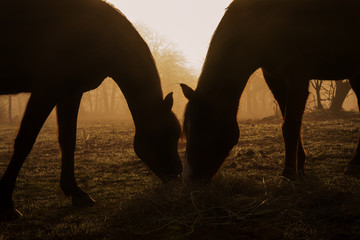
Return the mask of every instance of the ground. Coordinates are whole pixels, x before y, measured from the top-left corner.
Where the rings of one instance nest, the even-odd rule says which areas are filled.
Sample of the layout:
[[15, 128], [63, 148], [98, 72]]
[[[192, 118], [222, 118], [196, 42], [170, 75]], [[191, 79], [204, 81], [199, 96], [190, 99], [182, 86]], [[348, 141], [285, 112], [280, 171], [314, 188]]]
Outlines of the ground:
[[[360, 239], [360, 210], [358, 202], [360, 198], [360, 179], [344, 175], [343, 171], [353, 155], [356, 146], [360, 121], [360, 115], [348, 113], [341, 116], [328, 114], [313, 113], [305, 116], [302, 130], [307, 159], [306, 165], [307, 175], [304, 179], [297, 181], [288, 181], [280, 177], [283, 165], [284, 150], [281, 132], [281, 120], [277, 118], [240, 122], [241, 137], [220, 171], [210, 184], [188, 186], [179, 181], [163, 185], [135, 155], [132, 146], [134, 129], [131, 123], [112, 121], [79, 121], [76, 157], [76, 176], [80, 186], [90, 194], [97, 202], [96, 206], [89, 208], [71, 208], [71, 200], [63, 195], [59, 186], [60, 164], [60, 155], [56, 137], [56, 125], [51, 122], [45, 125], [37, 141], [20, 174], [14, 194], [15, 205], [25, 215], [20, 219], [0, 224], [0, 240], [13, 239], [191, 239]], [[17, 126], [0, 126], [0, 175], [4, 172], [12, 153], [12, 145]], [[184, 156], [185, 142], [181, 141], [179, 145], [180, 155]]]

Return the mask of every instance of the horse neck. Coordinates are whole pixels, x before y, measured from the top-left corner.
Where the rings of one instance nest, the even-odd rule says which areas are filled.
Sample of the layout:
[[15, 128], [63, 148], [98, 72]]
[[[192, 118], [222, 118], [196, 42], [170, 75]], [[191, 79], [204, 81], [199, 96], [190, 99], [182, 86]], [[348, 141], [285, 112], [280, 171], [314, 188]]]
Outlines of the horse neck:
[[157, 120], [163, 109], [163, 95], [159, 75], [156, 68], [155, 63], [151, 55], [150, 51], [146, 50], [146, 49], [141, 51], [142, 55], [137, 54], [135, 53], [125, 58], [121, 58], [117, 65], [116, 69], [121, 69], [120, 73], [116, 74], [113, 78], [121, 90], [125, 97], [136, 127], [146, 127], [146, 125]]
[[132, 76], [125, 79], [119, 81], [115, 80], [119, 86], [126, 99], [129, 108], [133, 118], [136, 128], [146, 127], [147, 124], [150, 124], [157, 120], [159, 115], [162, 113], [163, 100], [163, 96], [161, 88], [160, 81], [158, 74], [152, 71], [147, 72], [152, 69], [146, 69], [142, 68], [140, 72], [134, 72]]
[[[254, 69], [245, 65], [233, 65], [234, 60], [230, 57], [223, 57], [208, 55], [201, 73], [196, 91], [199, 95], [206, 99], [206, 100], [220, 111], [224, 111], [224, 114], [231, 112], [234, 117], [236, 115], [238, 108], [239, 101], [250, 75]], [[228, 59], [232, 63], [227, 63], [224, 59]]]
[[[238, 35], [240, 33], [236, 19], [233, 15], [232, 11], [227, 10], [214, 33], [210, 43], [205, 62], [201, 73], [196, 91], [201, 95], [206, 96], [207, 100], [211, 101], [221, 109], [226, 109], [231, 108], [232, 112], [236, 113], [241, 95], [251, 74], [259, 67], [258, 61], [253, 55], [253, 51], [244, 44], [243, 37]], [[246, 38], [246, 33], [243, 34]]]
[[111, 39], [108, 39], [108, 43], [106, 50], [108, 53], [108, 58], [106, 62], [107, 71], [120, 88], [125, 97], [136, 127], [141, 127], [145, 125], [150, 121], [156, 121], [160, 113], [162, 112], [163, 98], [159, 74], [156, 67], [155, 62], [148, 46], [140, 35], [130, 22], [122, 15], [117, 12], [113, 12], [113, 22], [119, 24], [115, 27], [117, 31], [113, 31]]

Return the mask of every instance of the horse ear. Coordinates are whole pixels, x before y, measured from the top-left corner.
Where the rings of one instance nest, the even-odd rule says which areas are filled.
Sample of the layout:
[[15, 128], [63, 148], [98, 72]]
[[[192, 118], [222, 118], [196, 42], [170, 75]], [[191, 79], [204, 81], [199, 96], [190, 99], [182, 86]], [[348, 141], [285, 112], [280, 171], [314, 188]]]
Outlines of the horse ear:
[[170, 92], [165, 98], [163, 101], [164, 103], [165, 109], [168, 109], [166, 110], [171, 111], [171, 109], [173, 105], [173, 92]]
[[188, 100], [191, 100], [193, 98], [194, 94], [194, 90], [185, 84], [180, 84], [181, 87], [184, 95]]

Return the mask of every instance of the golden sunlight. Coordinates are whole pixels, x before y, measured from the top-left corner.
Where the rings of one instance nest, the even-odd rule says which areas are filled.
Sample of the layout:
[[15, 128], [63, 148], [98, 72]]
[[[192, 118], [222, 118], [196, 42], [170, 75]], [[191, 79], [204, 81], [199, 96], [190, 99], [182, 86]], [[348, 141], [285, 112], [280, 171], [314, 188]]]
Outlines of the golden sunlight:
[[199, 72], [206, 54], [211, 37], [227, 6], [230, 4], [231, 0], [150, 0], [107, 0], [111, 3], [126, 15], [129, 20], [135, 24], [145, 24], [156, 31], [175, 44], [179, 50], [183, 52], [186, 59], [190, 67]]

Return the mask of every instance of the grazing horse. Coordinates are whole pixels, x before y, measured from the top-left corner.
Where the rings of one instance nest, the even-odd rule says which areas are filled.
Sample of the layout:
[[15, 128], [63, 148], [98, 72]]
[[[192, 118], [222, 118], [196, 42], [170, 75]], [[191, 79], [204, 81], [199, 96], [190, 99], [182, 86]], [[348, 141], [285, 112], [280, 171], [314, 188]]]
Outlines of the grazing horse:
[[[360, 26], [360, 2], [356, 0], [337, 1], [333, 0], [234, 0], [227, 9], [212, 38], [204, 65], [195, 91], [183, 84], [181, 85], [185, 96], [189, 101], [184, 114], [184, 131], [187, 138], [186, 157], [183, 176], [187, 180], [195, 179], [210, 180], [218, 170], [230, 151], [237, 142], [239, 134], [236, 118], [239, 101], [249, 77], [256, 70], [261, 68], [265, 79], [280, 107], [283, 117], [282, 131], [285, 144], [285, 165], [282, 175], [288, 178], [294, 178], [304, 174], [305, 153], [302, 145], [300, 133], [302, 117], [308, 95], [309, 80], [314, 79], [349, 79], [352, 87], [358, 98], [360, 93], [360, 35], [357, 30]], [[347, 166], [346, 173], [360, 174], [360, 145], [358, 145], [355, 157]]]
[[0, 41], [0, 94], [13, 94], [23, 92], [31, 93], [14, 145], [14, 152], [10, 162], [0, 182], [0, 218], [4, 219], [15, 218], [21, 214], [14, 207], [12, 196], [18, 174], [25, 159], [31, 150], [39, 132], [52, 109], [56, 106], [59, 138], [62, 157], [60, 185], [65, 195], [72, 197], [73, 204], [83, 206], [92, 205], [95, 201], [77, 186], [74, 174], [74, 155], [78, 109], [83, 92], [96, 89], [107, 76], [112, 77], [124, 94], [131, 112], [135, 125], [134, 149], [139, 158], [158, 176], [163, 180], [175, 178], [182, 172], [182, 166], [177, 149], [177, 145], [181, 130], [177, 119], [171, 110], [173, 102], [171, 93], [164, 100], [159, 77], [154, 60], [146, 43], [123, 14], [102, 0], [31, 0], [9, 1], [1, 0], [0, 17], [1, 36]]

